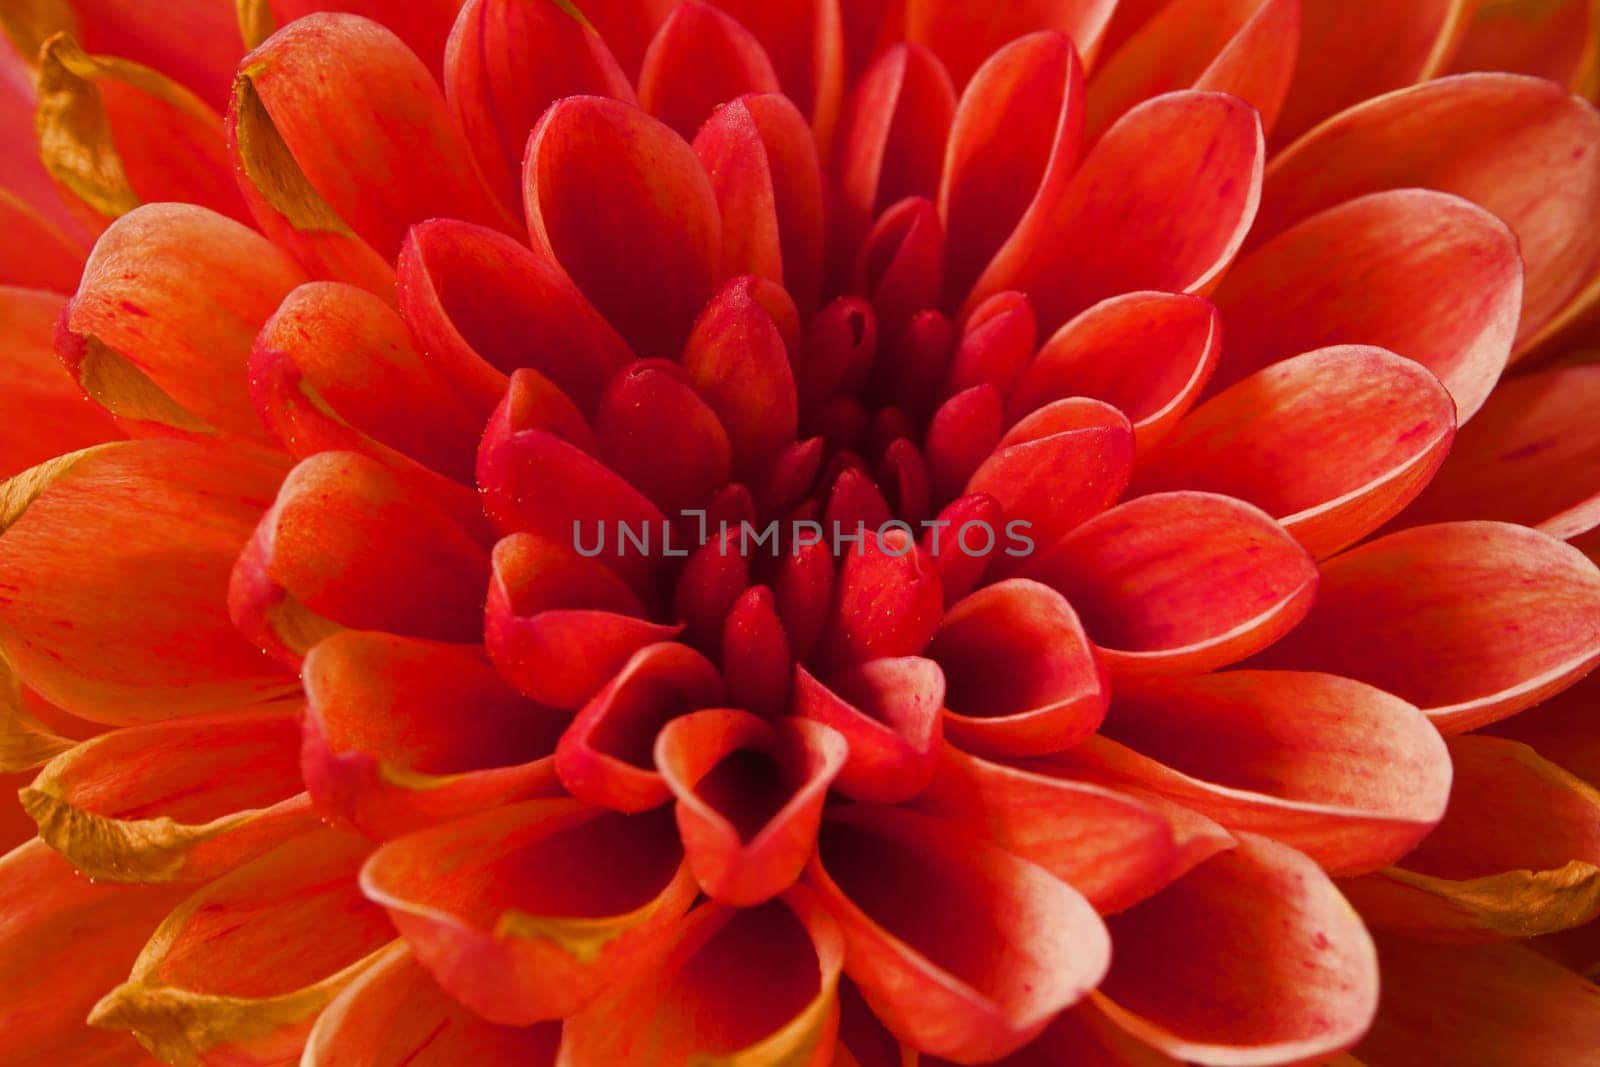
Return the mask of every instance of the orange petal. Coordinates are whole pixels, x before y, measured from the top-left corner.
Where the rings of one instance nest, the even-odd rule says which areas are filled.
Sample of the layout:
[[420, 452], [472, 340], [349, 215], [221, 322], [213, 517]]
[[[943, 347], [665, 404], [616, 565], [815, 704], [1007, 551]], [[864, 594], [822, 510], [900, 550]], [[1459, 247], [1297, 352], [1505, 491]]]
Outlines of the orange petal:
[[1449, 742], [1456, 773], [1448, 810], [1438, 828], [1396, 866], [1344, 883], [1343, 889], [1372, 927], [1426, 940], [1457, 941], [1519, 939], [1579, 926], [1600, 915], [1600, 792], [1541, 757], [1523, 743], [1469, 734]]
[[802, 719], [782, 719], [774, 723], [748, 713], [730, 709], [710, 709], [673, 719], [656, 736], [655, 763], [677, 799], [676, 818], [690, 867], [703, 890], [714, 900], [740, 907], [754, 906], [789, 889], [812, 853], [828, 787], [843, 766], [850, 750], [843, 736], [825, 725]]
[[68, 3], [29, 6], [72, 10], [76, 15], [84, 47], [93, 53], [120, 56], [163, 72], [188, 88], [213, 107], [222, 105], [237, 63], [244, 50], [236, 16], [230, 5], [209, 0], [178, 0], [172, 6], [158, 10], [127, 0], [72, 0]]
[[1115, 5], [1115, 0], [1020, 0], [1002, 5], [978, 5], [955, 0], [905, 0], [905, 38], [928, 45], [946, 63], [958, 85], [964, 85], [983, 61], [1006, 43], [1030, 31], [1040, 29], [1059, 31], [1071, 39], [1077, 52], [1092, 66]]
[[1600, 789], [1600, 725], [1593, 716], [1593, 708], [1600, 705], [1600, 673], [1592, 672], [1572, 687], [1526, 711], [1492, 725], [1483, 732], [1526, 743], [1543, 756]]
[[1184, 678], [1121, 679], [1100, 736], [1057, 759], [1095, 779], [1149, 790], [1235, 829], [1267, 835], [1304, 851], [1326, 869], [1343, 874], [1369, 870], [1391, 863], [1414, 847], [1442, 817], [1451, 782], [1451, 761], [1437, 732], [1414, 707], [1377, 689], [1333, 675], [1266, 671], [1234, 671]]
[[1414, 528], [1371, 541], [1324, 563], [1317, 603], [1303, 624], [1260, 659], [1264, 665], [1329, 671], [1374, 684], [1416, 704], [1448, 735], [1473, 729], [1528, 708], [1584, 676], [1600, 659], [1600, 570], [1573, 548], [1527, 528], [1489, 522], [1464, 522]]
[[1407, 505], [1443, 461], [1454, 433], [1455, 407], [1448, 392], [1427, 368], [1377, 347], [1340, 346], [1304, 354], [1267, 367], [1222, 392], [1183, 419], [1169, 440], [1143, 463], [1135, 479], [1135, 490], [1194, 488], [1235, 496], [1268, 511], [1315, 556], [1325, 557], [1368, 534]]
[[1088, 90], [1087, 136], [1093, 141], [1131, 107], [1148, 98], [1173, 89], [1193, 88], [1233, 94], [1258, 109], [1264, 130], [1270, 132], [1290, 86], [1299, 47], [1300, 0], [1180, 0], [1161, 9], [1099, 66]]
[[0, 185], [0, 283], [7, 286], [40, 287], [63, 292], [72, 290], [77, 283], [90, 241], [74, 222], [59, 223], [50, 218], [9, 188]]
[[383, 0], [245, 0], [236, 4], [240, 12], [239, 22], [249, 48], [257, 47], [277, 27], [316, 12], [336, 10], [356, 14], [383, 24], [394, 32], [432, 69], [439, 70], [447, 39], [462, 5], [461, 0], [419, 0], [399, 5]]
[[1558, 87], [1540, 79], [1502, 74], [1479, 74], [1435, 80], [1358, 105], [1330, 120], [1272, 161], [1263, 191], [1262, 210], [1250, 244], [1255, 245], [1315, 213], [1355, 197], [1391, 188], [1424, 187], [1458, 195], [1496, 215], [1516, 234], [1527, 270], [1518, 338], [1526, 341], [1573, 296], [1600, 258], [1600, 233], [1584, 223], [1600, 212], [1600, 119], [1592, 107]]
[[121, 436], [113, 421], [95, 406], [85, 403], [81, 391], [53, 354], [54, 327], [65, 304], [64, 298], [48, 291], [0, 286], [0, 335], [7, 339], [0, 351], [0, 372], [7, 384], [8, 416], [0, 430], [0, 478], [7, 478], [58, 455]]
[[316, 826], [316, 819], [303, 792], [299, 774], [299, 701], [113, 731], [91, 739], [53, 759], [22, 792], [22, 804], [39, 825], [39, 834], [87, 877], [134, 883], [207, 881]]
[[1600, 49], [1595, 32], [1596, 18], [1592, 5], [1581, 0], [1559, 0], [1548, 4], [1539, 0], [1514, 0], [1477, 9], [1447, 69], [1454, 71], [1512, 71], [1538, 76], [1584, 91], [1587, 79], [1593, 79]]
[[1097, 399], [1120, 409], [1132, 424], [1137, 452], [1144, 452], [1164, 438], [1199, 396], [1215, 365], [1221, 348], [1221, 323], [1215, 308], [1202, 298], [1169, 293], [1142, 292], [1113, 297], [1092, 306], [1061, 327], [1038, 352], [1024, 372], [1007, 410], [1016, 419], [1046, 404], [1077, 395]]
[[[525, 206], [534, 247], [557, 261], [638, 354], [644, 357], [676, 358], [695, 318], [720, 279], [721, 226], [714, 189], [694, 153], [673, 130], [630, 105], [596, 97], [573, 97], [557, 102], [543, 116], [530, 139], [524, 171]], [[606, 208], [596, 213], [597, 195]]]
[[561, 1063], [645, 1063], [669, 1067], [712, 1062], [737, 1067], [779, 1062], [800, 1067], [827, 1067], [834, 1062], [834, 1039], [839, 1017], [835, 994], [844, 960], [844, 943], [837, 924], [812, 893], [795, 886], [779, 900], [747, 910], [709, 903], [690, 914], [652, 949], [647, 960], [566, 1023], [562, 1034]]
[[404, 1067], [425, 1057], [440, 1063], [514, 1063], [530, 1067], [554, 1067], [561, 1026], [554, 1023], [531, 1027], [505, 1027], [486, 1022], [439, 988], [402, 940], [382, 952], [377, 961], [338, 995], [319, 1016], [308, 1039], [301, 1063], [306, 1067]]
[[0, 982], [7, 991], [4, 1029], [0, 1031], [0, 1056], [17, 1063], [77, 1063], [109, 1066], [149, 1062], [127, 1035], [99, 1032], [85, 1025], [84, 1019], [99, 996], [122, 979], [154, 927], [188, 891], [172, 887], [99, 886], [79, 874], [43, 841], [33, 840], [0, 857], [0, 961]]
[[848, 797], [879, 803], [902, 803], [922, 791], [934, 772], [942, 736], [941, 711], [945, 683], [936, 663], [919, 657], [876, 658], [829, 677], [825, 684], [796, 664], [793, 714], [833, 728], [848, 741], [849, 759], [838, 780], [838, 790]]
[[1264, 1063], [1323, 1062], [1355, 1043], [1370, 1024], [1378, 997], [1378, 965], [1370, 936], [1328, 878], [1304, 855], [1260, 836], [1243, 835], [1237, 848], [1219, 854], [1149, 901], [1109, 921], [1117, 955], [1095, 1003], [1132, 1036], [1177, 1059], [1225, 1067]]
[[924, 1052], [966, 1062], [984, 1062], [1004, 1056], [1038, 1035], [1056, 1013], [1078, 1000], [1098, 983], [1108, 964], [1111, 944], [1093, 910], [1079, 893], [1038, 866], [963, 834], [953, 834], [948, 823], [904, 810], [863, 805], [834, 809], [824, 823], [808, 879], [843, 926], [850, 974], [877, 1016], [903, 1041]]
[[116, 221], [97, 242], [58, 333], [58, 351], [86, 393], [136, 431], [205, 434], [219, 430], [257, 439], [265, 436], [249, 397], [247, 364], [257, 332], [290, 291], [306, 279], [292, 260], [248, 227], [202, 208], [178, 203], [140, 207]]
[[697, 891], [666, 809], [635, 816], [604, 812], [562, 798], [513, 804], [392, 841], [375, 852], [360, 875], [365, 892], [384, 906], [422, 964], [446, 991], [489, 1022], [520, 1026], [570, 1016], [603, 992], [641, 951], [669, 931], [690, 906]]
[[245, 704], [294, 690], [295, 678], [268, 662], [236, 633], [224, 610], [228, 570], [276, 486], [282, 470], [216, 447], [172, 441], [115, 443], [72, 454], [21, 475], [8, 484], [0, 583], [7, 591], [0, 605], [0, 637], [23, 682], [66, 710], [90, 720], [126, 724]]
[[[371, 844], [355, 836], [324, 830], [295, 839], [198, 890], [166, 918], [140, 954], [127, 981], [104, 996], [89, 1015], [92, 1026], [130, 1031], [164, 1062], [294, 1063], [320, 1011], [370, 963], [395, 934], [382, 909], [361, 897], [355, 876]], [[314, 936], [286, 936], [286, 931], [315, 931]]]
[[[551, 794], [555, 787], [551, 754], [565, 717], [519, 697], [478, 657], [429, 642], [386, 634], [345, 631], [320, 641], [306, 657], [303, 672], [307, 703], [301, 765], [307, 787], [323, 815], [349, 823], [370, 836], [385, 838], [511, 800]], [[458, 716], [439, 716], [441, 706], [459, 709]]]
[[1498, 386], [1474, 421], [1459, 434], [1449, 457], [1421, 495], [1401, 516], [1400, 523], [1406, 525], [1468, 519], [1493, 519], [1535, 527], [1557, 538], [1570, 539], [1600, 525], [1600, 425], [1592, 416], [1600, 402], [1600, 365], [1553, 369], [1511, 379]]
[[1024, 573], [1061, 591], [1073, 605], [1114, 673], [1191, 673], [1233, 663], [1271, 644], [1296, 625], [1310, 608], [1317, 586], [1317, 566], [1291, 536], [1256, 507], [1228, 497], [1194, 491], [1151, 495], [1129, 501], [1085, 523], [1056, 546], [1027, 562]]
[[1166, 885], [1180, 871], [1173, 829], [1156, 810], [1134, 798], [1105, 787], [1057, 777], [1032, 764], [1010, 765], [977, 758], [946, 744], [930, 786], [913, 800], [914, 807], [1036, 864], [1078, 889], [1101, 915], [1124, 909]]
[[1104, 135], [1069, 182], [1039, 197], [967, 297], [966, 309], [1001, 289], [1019, 289], [1033, 298], [1042, 330], [1050, 333], [1078, 312], [1109, 296], [1146, 289], [1205, 293], [1214, 285], [1243, 242], [1258, 201], [1265, 152], [1257, 113], [1242, 101], [1219, 93], [1177, 92], [1154, 98], [1128, 112]]
[[749, 93], [776, 93], [779, 89], [778, 77], [767, 54], [755, 37], [732, 17], [707, 4], [690, 2], [677, 4], [657, 31], [645, 54], [638, 81], [639, 105], [676, 131], [683, 138], [690, 141], [718, 106]]
[[1212, 389], [1220, 389], [1275, 361], [1316, 348], [1343, 343], [1377, 345], [1422, 363], [1436, 374], [1451, 392], [1463, 423], [1482, 406], [1507, 362], [1521, 304], [1522, 270], [1515, 235], [1495, 217], [1465, 200], [1432, 191], [1409, 189], [1367, 195], [1314, 215], [1268, 241], [1236, 266], [1216, 294], [1228, 340]]

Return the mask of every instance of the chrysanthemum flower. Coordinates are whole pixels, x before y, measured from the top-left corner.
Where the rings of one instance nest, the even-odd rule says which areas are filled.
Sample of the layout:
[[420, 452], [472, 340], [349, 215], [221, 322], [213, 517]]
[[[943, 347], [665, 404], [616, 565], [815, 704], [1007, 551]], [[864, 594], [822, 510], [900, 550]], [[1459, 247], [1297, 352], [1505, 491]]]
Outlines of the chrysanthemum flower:
[[22, 0], [6, 4], [0, 223], [1, 402], [0, 641], [7, 673], [0, 755], [36, 835], [0, 860], [0, 1059], [9, 1064], [429, 1065], [1366, 1064], [1584, 1064], [1600, 1045], [1600, 991], [1579, 973], [1600, 962], [1600, 686], [1583, 678], [1600, 660], [1600, 366], [1584, 340], [1600, 309], [1600, 152], [1595, 27], [1588, 1], [1332, 0], [465, 0], [404, 2]]

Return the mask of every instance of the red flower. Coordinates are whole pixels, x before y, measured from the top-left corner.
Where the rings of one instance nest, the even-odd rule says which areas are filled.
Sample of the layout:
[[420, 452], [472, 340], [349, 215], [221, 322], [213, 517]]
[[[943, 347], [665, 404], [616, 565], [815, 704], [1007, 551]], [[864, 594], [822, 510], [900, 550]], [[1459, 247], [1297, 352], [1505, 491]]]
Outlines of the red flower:
[[339, 5], [189, 1], [154, 8], [64, 0], [0, 14], [29, 71], [7, 58], [3, 187], [7, 420], [0, 442], [0, 642], [9, 674], [0, 755], [39, 834], [0, 860], [0, 1048], [8, 1061], [98, 1065], [158, 1058], [176, 1064], [462, 1064], [1329, 1063], [1579, 1063], [1600, 1034], [1591, 922], [1600, 910], [1600, 761], [1589, 672], [1600, 660], [1600, 369], [1583, 346], [1600, 307], [1600, 114], [1566, 88], [1596, 89], [1590, 5], [1304, 0], [757, 2], [481, 0]]

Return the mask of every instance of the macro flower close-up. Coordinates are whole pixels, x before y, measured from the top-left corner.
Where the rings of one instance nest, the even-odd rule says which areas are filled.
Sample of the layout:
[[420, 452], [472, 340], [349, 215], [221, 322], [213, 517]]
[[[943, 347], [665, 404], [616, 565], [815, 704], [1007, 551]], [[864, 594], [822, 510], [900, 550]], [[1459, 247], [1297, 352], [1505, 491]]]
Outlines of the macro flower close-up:
[[1600, 2], [1555, 0], [0, 0], [0, 886], [0, 1067], [941, 1067], [1274, 1067], [1580, 1067], [1600, 1056], [1600, 485]]

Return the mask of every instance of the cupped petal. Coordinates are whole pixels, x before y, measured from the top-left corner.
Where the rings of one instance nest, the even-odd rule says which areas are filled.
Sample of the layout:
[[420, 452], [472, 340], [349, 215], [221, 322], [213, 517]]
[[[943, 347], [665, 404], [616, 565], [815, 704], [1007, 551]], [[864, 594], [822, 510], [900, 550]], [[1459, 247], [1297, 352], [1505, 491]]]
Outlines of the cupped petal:
[[307, 654], [302, 672], [307, 698], [301, 768], [308, 789], [321, 814], [380, 839], [498, 804], [556, 792], [552, 752], [567, 717], [522, 698], [476, 655], [426, 641], [380, 633], [345, 631], [322, 640]]
[[689, 711], [718, 706], [724, 694], [723, 680], [711, 662], [688, 646], [675, 643], [657, 643], [639, 650], [598, 694], [582, 708], [561, 737], [556, 752], [556, 766], [565, 789], [585, 803], [622, 812], [642, 812], [671, 800], [671, 790], [656, 768], [654, 752], [660, 730], [673, 719]]
[[523, 178], [525, 205], [533, 246], [561, 265], [589, 300], [641, 357], [676, 358], [695, 319], [720, 279], [721, 222], [713, 185], [690, 147], [667, 126], [627, 103], [595, 97], [571, 97], [557, 102], [545, 113], [528, 142]]
[[[1268, 839], [1246, 833], [1236, 848], [1216, 855], [1162, 893], [1109, 921], [1117, 955], [1095, 1001], [1118, 1025], [1148, 1045], [1185, 1062], [1230, 1067], [1277, 1062], [1323, 1062], [1356, 1043], [1369, 1026], [1378, 1000], [1378, 962], [1370, 935], [1326, 875], [1303, 854]], [[1176, 942], [1186, 945], [1182, 953], [1171, 951]]]
[[1485, 73], [1435, 80], [1365, 102], [1329, 120], [1273, 160], [1266, 177], [1261, 212], [1250, 243], [1257, 244], [1316, 213], [1352, 198], [1387, 189], [1421, 187], [1459, 195], [1497, 216], [1516, 234], [1526, 271], [1518, 339], [1525, 342], [1573, 296], [1600, 259], [1600, 234], [1583, 222], [1600, 213], [1600, 117], [1591, 105], [1546, 80], [1502, 73]]
[[[92, 1026], [130, 1031], [164, 1062], [294, 1063], [320, 1011], [394, 939], [394, 931], [383, 910], [362, 896], [355, 877], [372, 846], [363, 839], [340, 831], [322, 830], [298, 837], [196, 891], [163, 921], [136, 960], [127, 981], [105, 995], [88, 1016]], [[285, 936], [285, 929], [316, 932], [310, 937]]]
[[1107, 299], [1083, 311], [1053, 334], [1028, 365], [1008, 403], [1008, 415], [1016, 420], [1049, 403], [1076, 396], [1097, 399], [1120, 409], [1132, 424], [1137, 452], [1144, 452], [1162, 440], [1196, 400], [1216, 365], [1222, 342], [1220, 317], [1214, 307], [1202, 297], [1174, 293], [1136, 292]]
[[296, 701], [114, 731], [92, 738], [51, 760], [21, 793], [22, 805], [39, 825], [39, 835], [87, 877], [125, 883], [198, 882], [209, 880], [318, 825], [299, 778], [300, 702]]
[[489, 577], [489, 559], [483, 548], [425, 496], [396, 477], [376, 460], [353, 452], [324, 452], [302, 461], [289, 474], [232, 571], [228, 613], [242, 633], [295, 668], [311, 645], [327, 631], [339, 628], [379, 630], [442, 641], [477, 643], [483, 635], [483, 591]]
[[[521, 167], [529, 133], [545, 110], [558, 99], [573, 95], [609, 96], [632, 102], [633, 86], [599, 34], [573, 5], [555, 0], [469, 0], [460, 6], [444, 50], [445, 95], [452, 115], [463, 134], [484, 177], [505, 205], [520, 212]], [[440, 0], [454, 8], [460, 0]]]
[[1353, 345], [1325, 348], [1270, 365], [1230, 387], [1186, 416], [1163, 446], [1144, 459], [1135, 478], [1135, 490], [1199, 489], [1238, 497], [1270, 513], [1314, 555], [1324, 557], [1367, 535], [1403, 509], [1426, 484], [1452, 446], [1456, 407], [1442, 383], [1424, 366], [1380, 348]]
[[15, 1062], [56, 1062], [98, 1067], [134, 1064], [140, 1050], [126, 1035], [101, 1032], [84, 1025], [85, 1016], [104, 991], [123, 979], [153, 929], [190, 890], [168, 886], [139, 887], [99, 885], [77, 873], [69, 862], [41, 840], [32, 840], [0, 857], [0, 969], [0, 979], [8, 993], [0, 1033], [0, 1055]]
[[1009, 1054], [1039, 1034], [1055, 1014], [1079, 1000], [1099, 982], [1109, 963], [1110, 942], [1097, 915], [1080, 893], [1039, 866], [962, 833], [938, 819], [905, 810], [862, 805], [834, 809], [825, 820], [807, 879], [841, 923], [847, 950], [848, 971], [874, 1012], [900, 1040], [921, 1051], [963, 1062], [984, 1062]]
[[1157, 810], [1131, 796], [1107, 787], [1051, 775], [1036, 765], [990, 762], [947, 745], [942, 749], [936, 773], [927, 788], [913, 800], [914, 807], [1036, 864], [1078, 889], [1100, 914], [1114, 913], [1142, 900], [1182, 873], [1173, 827]]
[[203, 435], [221, 431], [259, 440], [266, 437], [250, 402], [247, 365], [256, 334], [289, 292], [307, 279], [292, 259], [246, 226], [205, 209], [180, 203], [143, 206], [118, 219], [97, 242], [57, 334], [57, 351], [86, 394], [137, 432]]
[[698, 892], [666, 809], [634, 816], [599, 811], [566, 798], [513, 804], [394, 840], [375, 851], [361, 872], [362, 890], [385, 907], [421, 964], [448, 993], [489, 1022], [522, 1027], [571, 1015], [604, 991], [642, 950], [671, 930]]
[[1580, 926], [1600, 915], [1600, 791], [1544, 759], [1523, 743], [1492, 737], [1471, 735], [1450, 739], [1449, 750], [1456, 771], [1448, 809], [1438, 827], [1397, 865], [1341, 884], [1370, 927], [1422, 940], [1457, 941], [1520, 939]]
[[1182, 0], [1164, 6], [1098, 67], [1088, 89], [1087, 136], [1096, 140], [1117, 118], [1141, 101], [1167, 90], [1189, 88], [1233, 94], [1258, 110], [1264, 130], [1270, 132], [1289, 89], [1299, 50], [1300, 0]]
[[1208, 293], [1234, 258], [1253, 219], [1259, 197], [1265, 152], [1258, 115], [1248, 104], [1227, 94], [1187, 91], [1159, 96], [1127, 112], [1094, 147], [1071, 179], [1039, 196], [966, 298], [966, 310], [1001, 289], [1020, 289], [1033, 299], [1043, 332], [1050, 332], [1087, 307], [1110, 296], [1147, 289]]
[[23, 682], [63, 709], [93, 721], [129, 724], [251, 703], [293, 691], [296, 680], [252, 648], [235, 630], [224, 611], [229, 568], [270, 499], [283, 470], [277, 465], [214, 445], [172, 441], [142, 441], [103, 445], [59, 458], [7, 482], [0, 553], [0, 640]]
[[1263, 834], [1294, 846], [1335, 874], [1361, 873], [1391, 863], [1414, 847], [1443, 816], [1451, 784], [1451, 759], [1436, 730], [1416, 708], [1377, 689], [1345, 678], [1315, 673], [1245, 670], [1179, 678], [1120, 679], [1099, 737], [1060, 758], [1094, 779], [1154, 792], [1236, 830]]
[[561, 1030], [559, 1024], [548, 1023], [531, 1027], [505, 1027], [485, 1021], [437, 986], [403, 941], [384, 950], [372, 966], [340, 993], [317, 1018], [300, 1062], [305, 1067], [400, 1067], [430, 1060], [441, 1063], [514, 1063], [530, 1067], [553, 1067]]
[[1280, 644], [1261, 656], [1261, 665], [1327, 671], [1375, 684], [1421, 707], [1445, 734], [1459, 733], [1507, 717], [1574, 683], [1600, 661], [1600, 571], [1576, 549], [1529, 529], [1494, 522], [1466, 522], [1417, 527], [1371, 541], [1322, 564], [1318, 598], [1307, 619]]
[[947, 234], [945, 295], [953, 302], [960, 302], [1038, 196], [1046, 196], [1069, 180], [1080, 156], [1084, 116], [1082, 64], [1069, 38], [1058, 32], [1042, 31], [1014, 40], [985, 60], [961, 95], [952, 120], [937, 203]]
[[794, 886], [780, 900], [744, 910], [709, 902], [683, 919], [650, 951], [649, 958], [565, 1023], [558, 1063], [572, 1067], [593, 1063], [649, 1063], [672, 1067], [712, 1062], [736, 1067], [776, 1062], [797, 1067], [826, 1067], [833, 1062], [839, 1011], [835, 996], [846, 951], [839, 926], [813, 893]]
[[1464, 199], [1428, 190], [1406, 189], [1366, 195], [1316, 214], [1276, 236], [1242, 259], [1216, 293], [1228, 341], [1211, 389], [1223, 388], [1278, 360], [1330, 344], [1378, 345], [1425, 365], [1450, 389], [1463, 424], [1481, 407], [1507, 364], [1522, 298], [1522, 267], [1515, 235], [1498, 219]]
[[1024, 574], [1060, 591], [1073, 606], [1114, 673], [1192, 673], [1237, 662], [1278, 640], [1304, 618], [1316, 593], [1319, 575], [1314, 561], [1286, 531], [1258, 508], [1233, 498], [1200, 492], [1173, 492], [1136, 498], [1088, 521], [1054, 547], [1025, 562]]
[[1098, 728], [1110, 696], [1105, 667], [1069, 602], [1055, 590], [1028, 579], [1013, 579], [981, 588], [951, 606], [926, 655], [940, 665], [947, 685], [942, 725], [947, 738], [961, 749], [992, 757], [1034, 756], [1070, 748]]
[[1600, 525], [1600, 424], [1592, 416], [1600, 405], [1600, 365], [1583, 365], [1546, 370], [1510, 379], [1498, 386], [1474, 421], [1458, 434], [1450, 454], [1423, 492], [1400, 516], [1399, 523], [1406, 525], [1473, 519], [1492, 519], [1534, 527], [1557, 538], [1571, 539]]
[[552, 708], [578, 708], [589, 702], [644, 646], [673, 639], [683, 627], [651, 622], [642, 604], [621, 579], [597, 561], [579, 555], [560, 542], [531, 534], [515, 534], [496, 545], [493, 554], [493, 578], [489, 587], [485, 626], [487, 653], [502, 677], [524, 694]]
[[927, 45], [945, 62], [959, 86], [966, 83], [976, 69], [1000, 47], [1031, 30], [1042, 29], [1060, 32], [1071, 40], [1077, 52], [1092, 66], [1116, 5], [1115, 0], [1021, 0], [1003, 5], [974, 5], [955, 0], [906, 0], [903, 17], [905, 38]]
[[63, 368], [53, 352], [54, 329], [66, 302], [64, 296], [44, 290], [0, 286], [0, 335], [7, 339], [0, 351], [0, 373], [7, 385], [8, 417], [0, 427], [0, 478], [7, 478], [64, 453], [122, 436], [112, 419], [94, 405], [85, 404], [81, 390]]
[[662, 728], [655, 745], [655, 763], [677, 800], [675, 814], [688, 862], [703, 891], [714, 900], [737, 907], [751, 907], [781, 894], [795, 882], [812, 853], [828, 788], [850, 754], [845, 736], [827, 726], [802, 718], [768, 721], [750, 713], [729, 709], [708, 709], [677, 718]]
[[877, 803], [899, 803], [916, 796], [927, 784], [935, 771], [942, 735], [941, 712], [945, 684], [937, 663], [919, 657], [879, 658], [828, 677], [825, 683], [796, 665], [792, 714], [831, 727], [848, 742], [849, 758], [837, 781], [837, 790], [855, 799]]
[[764, 48], [750, 32], [734, 18], [711, 5], [690, 0], [674, 7], [646, 50], [638, 81], [639, 105], [688, 140], [693, 139], [704, 122], [721, 105], [749, 93], [778, 93], [778, 76]]

